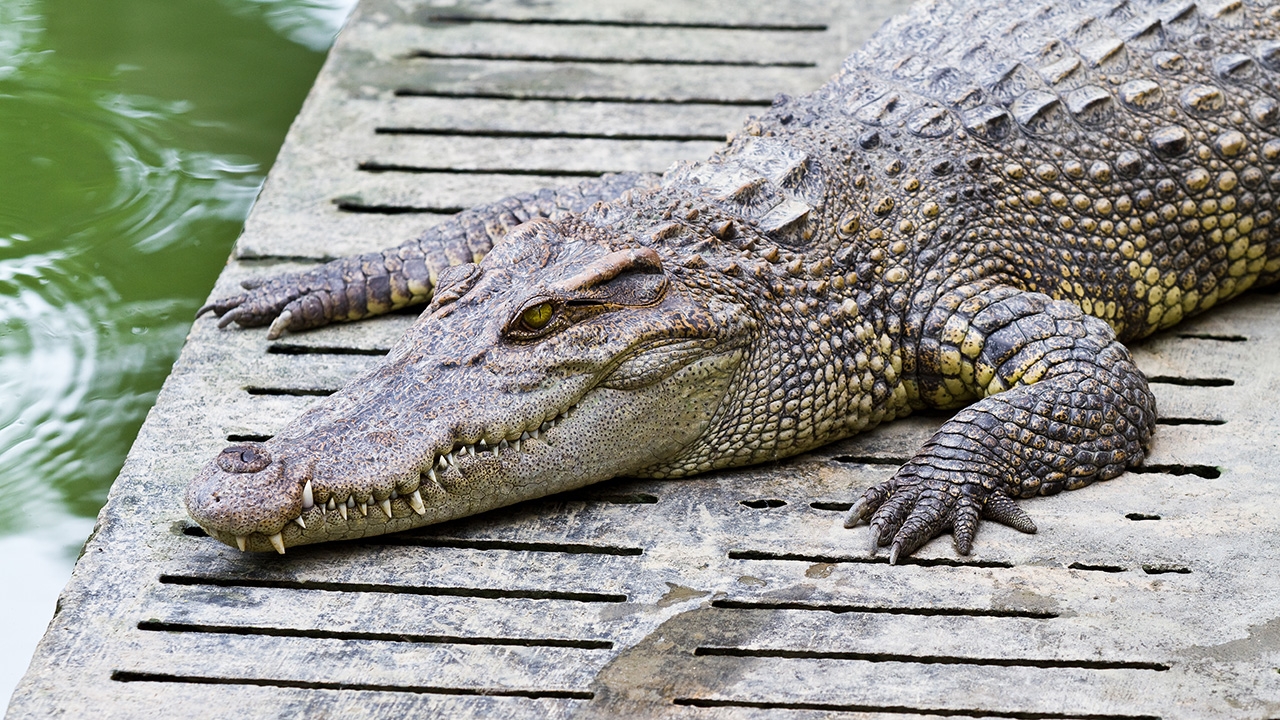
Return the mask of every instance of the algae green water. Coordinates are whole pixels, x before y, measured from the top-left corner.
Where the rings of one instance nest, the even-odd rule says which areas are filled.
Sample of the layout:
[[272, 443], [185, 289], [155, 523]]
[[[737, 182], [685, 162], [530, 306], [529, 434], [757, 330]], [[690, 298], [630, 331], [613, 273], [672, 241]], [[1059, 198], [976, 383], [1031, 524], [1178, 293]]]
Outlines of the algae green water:
[[352, 0], [0, 0], [0, 578], [0, 617], [6, 618], [6, 639], [0, 646], [0, 712], [4, 707], [54, 609], [55, 599], [140, 425], [179, 350], [191, 320], [224, 263], [250, 204]]

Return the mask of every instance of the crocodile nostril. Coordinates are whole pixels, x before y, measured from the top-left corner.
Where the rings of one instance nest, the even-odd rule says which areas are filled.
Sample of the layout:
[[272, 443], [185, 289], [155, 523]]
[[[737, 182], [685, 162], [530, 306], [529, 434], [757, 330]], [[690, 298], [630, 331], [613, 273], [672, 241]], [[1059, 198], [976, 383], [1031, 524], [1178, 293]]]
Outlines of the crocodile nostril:
[[263, 449], [247, 445], [233, 445], [224, 449], [219, 456], [217, 462], [221, 469], [230, 473], [253, 473], [258, 472], [267, 467], [271, 462], [271, 458], [268, 452]]

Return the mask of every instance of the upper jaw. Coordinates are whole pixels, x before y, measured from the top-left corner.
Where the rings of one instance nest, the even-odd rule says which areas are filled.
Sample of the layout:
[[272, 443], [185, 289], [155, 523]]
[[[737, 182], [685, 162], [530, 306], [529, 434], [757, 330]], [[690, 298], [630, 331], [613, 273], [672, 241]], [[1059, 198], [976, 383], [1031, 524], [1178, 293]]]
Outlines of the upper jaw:
[[230, 472], [215, 459], [189, 485], [186, 500], [189, 513], [217, 539], [245, 550], [282, 552], [290, 546], [398, 531], [488, 509], [478, 505], [467, 479], [478, 471], [509, 470], [529, 457], [547, 465], [562, 424], [574, 417], [579, 405], [572, 403], [566, 410], [527, 424], [508, 427], [492, 426], [481, 432], [442, 441], [420, 461], [401, 469], [377, 464], [358, 466], [366, 472], [351, 472], [352, 454], [359, 454], [359, 443], [353, 446], [356, 451], [317, 460], [302, 443], [279, 439], [251, 446], [272, 460], [267, 466], [251, 472]]
[[346, 509], [358, 509], [362, 517], [367, 517], [370, 504], [379, 507], [385, 520], [393, 520], [397, 516], [392, 501], [400, 499], [418, 516], [426, 516], [426, 499], [449, 494], [453, 481], [467, 469], [486, 459], [517, 461], [522, 453], [530, 452], [540, 444], [545, 445], [552, 432], [575, 413], [577, 406], [575, 402], [566, 410], [539, 421], [504, 427], [492, 426], [479, 433], [459, 434], [440, 443], [437, 448], [398, 473], [387, 466], [368, 468], [381, 471], [359, 477], [343, 469], [344, 457], [334, 458], [302, 486], [298, 516], [305, 518], [313, 508], [320, 508], [322, 512], [338, 512], [345, 521], [350, 516]]

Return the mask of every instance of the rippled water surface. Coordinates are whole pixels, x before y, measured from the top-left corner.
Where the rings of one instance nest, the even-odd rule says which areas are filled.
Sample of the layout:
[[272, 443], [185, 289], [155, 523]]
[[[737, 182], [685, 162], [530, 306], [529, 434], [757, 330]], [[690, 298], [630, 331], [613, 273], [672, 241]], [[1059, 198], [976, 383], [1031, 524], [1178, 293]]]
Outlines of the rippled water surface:
[[20, 676], [111, 483], [183, 340], [192, 318], [222, 266], [250, 203], [352, 0], [0, 0], [0, 578], [0, 609], [9, 629], [0, 650], [0, 712]]

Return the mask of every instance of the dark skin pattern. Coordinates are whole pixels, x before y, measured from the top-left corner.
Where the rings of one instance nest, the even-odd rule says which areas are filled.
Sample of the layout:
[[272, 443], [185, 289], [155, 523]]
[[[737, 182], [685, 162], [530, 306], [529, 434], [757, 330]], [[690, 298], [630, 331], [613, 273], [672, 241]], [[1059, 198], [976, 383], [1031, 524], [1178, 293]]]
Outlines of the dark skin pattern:
[[697, 296], [731, 298], [747, 306], [761, 327], [704, 437], [675, 459], [635, 474], [671, 478], [791, 455], [920, 409], [964, 407], [891, 479], [867, 490], [849, 511], [846, 526], [866, 522], [894, 560], [948, 530], [959, 553], [968, 554], [981, 517], [1034, 533], [1035, 525], [1011, 499], [1083, 487], [1141, 462], [1152, 438], [1155, 401], [1123, 345], [1278, 277], [1280, 245], [1272, 230], [1279, 186], [1280, 9], [1256, 0], [1205, 7], [1182, 3], [1085, 1], [1043, 7], [957, 1], [928, 3], [890, 22], [823, 89], [802, 98], [781, 97], [707, 162], [676, 167], [664, 176], [614, 175], [570, 190], [538, 192], [468, 211], [399, 247], [276, 278], [208, 306], [225, 324], [272, 325], [272, 335], [370, 315], [428, 299], [432, 282], [446, 266], [476, 261], [517, 225], [532, 218], [551, 218], [565, 234], [607, 228], [616, 247], [652, 246], [672, 277]]

